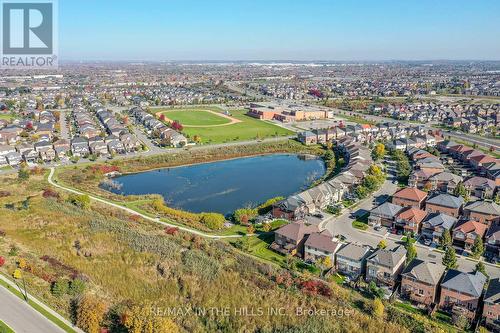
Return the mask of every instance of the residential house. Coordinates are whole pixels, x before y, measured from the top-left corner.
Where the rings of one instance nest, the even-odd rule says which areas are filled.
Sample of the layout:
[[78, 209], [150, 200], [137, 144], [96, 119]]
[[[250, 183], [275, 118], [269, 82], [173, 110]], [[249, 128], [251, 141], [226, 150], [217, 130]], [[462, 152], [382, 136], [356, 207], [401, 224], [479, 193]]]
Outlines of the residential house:
[[349, 277], [354, 280], [363, 275], [365, 271], [366, 261], [371, 252], [370, 247], [366, 246], [358, 245], [353, 243], [349, 243], [340, 249], [336, 254], [336, 268], [338, 272]]
[[464, 203], [463, 198], [459, 196], [455, 196], [448, 194], [439, 194], [427, 200], [425, 206], [425, 210], [430, 213], [444, 213], [455, 217], [459, 217], [461, 213], [462, 207]]
[[477, 201], [469, 203], [464, 207], [464, 214], [468, 219], [478, 221], [485, 224], [489, 226], [500, 223], [500, 205], [493, 202], [479, 200], [481, 201]]
[[378, 249], [367, 259], [366, 276], [366, 281], [374, 281], [378, 286], [384, 285], [391, 288], [394, 287], [401, 271], [403, 270], [406, 258], [406, 251], [403, 246], [398, 246], [390, 250], [386, 249]]
[[396, 218], [396, 215], [404, 208], [400, 206], [389, 202], [385, 202], [371, 211], [368, 219], [368, 223], [373, 226], [380, 225], [392, 228]]
[[5, 155], [6, 160], [10, 166], [14, 166], [19, 165], [22, 161], [22, 156], [19, 152], [15, 151], [13, 152], [9, 152], [9, 153]]
[[464, 315], [470, 320], [474, 319], [477, 310], [479, 306], [479, 302], [487, 279], [481, 272], [471, 273], [467, 273], [452, 269], [449, 269], [446, 273], [441, 284], [441, 289], [439, 307], [443, 310], [452, 313], [459, 313]]
[[303, 199], [295, 195], [287, 198], [274, 204], [273, 203], [272, 213], [273, 217], [278, 218], [282, 218], [287, 219], [292, 221], [302, 219], [305, 215], [309, 213], [308, 209]]
[[459, 183], [463, 181], [462, 177], [449, 172], [442, 172], [432, 176], [427, 180], [431, 183], [430, 190], [437, 191], [444, 193], [452, 194], [454, 190]]
[[325, 257], [329, 257], [333, 266], [335, 262], [335, 255], [337, 251], [341, 248], [342, 244], [339, 242], [333, 240], [333, 236], [331, 234], [328, 230], [325, 230], [320, 233], [312, 233], [307, 239], [304, 246], [304, 261], [315, 262]]
[[491, 199], [497, 186], [493, 180], [483, 177], [475, 176], [462, 183], [466, 188], [470, 194], [477, 198], [482, 199]]
[[84, 137], [77, 137], [79, 136], [72, 138], [71, 145], [71, 151], [73, 156], [81, 157], [86, 156], [90, 154], [90, 151], [88, 143], [88, 139]]
[[486, 236], [485, 248], [486, 252], [490, 253], [493, 257], [500, 257], [500, 225], [492, 225], [488, 230]]
[[317, 233], [320, 231], [316, 225], [307, 225], [304, 223], [298, 222], [294, 222], [285, 225], [274, 231], [275, 241], [271, 244], [271, 248], [276, 251], [281, 253], [286, 254], [298, 255], [303, 256], [303, 247], [305, 242], [310, 234]]
[[404, 233], [410, 232], [416, 235], [420, 233], [421, 226], [422, 222], [427, 215], [427, 212], [417, 208], [413, 207], [408, 207], [401, 210], [396, 216], [394, 227], [395, 229], [404, 231]]
[[421, 233], [423, 238], [431, 239], [434, 243], [438, 244], [440, 243], [443, 232], [450, 231], [457, 221], [455, 217], [442, 213], [431, 213], [423, 220], [422, 225]]
[[413, 259], [404, 270], [401, 275], [401, 292], [402, 296], [412, 301], [422, 305], [429, 306], [437, 302], [438, 291], [438, 287], [445, 271], [446, 267], [439, 263], [425, 261], [418, 259]]
[[400, 190], [393, 195], [392, 202], [393, 204], [405, 207], [407, 206], [414, 207], [419, 209], [423, 207], [423, 203], [427, 196], [427, 193], [423, 191], [416, 188], [409, 187]]
[[463, 221], [454, 228], [452, 234], [453, 244], [462, 248], [470, 252], [473, 245], [477, 237], [478, 238], [483, 239], [487, 230], [487, 225], [476, 221]]
[[500, 282], [499, 278], [495, 278], [490, 280], [484, 296], [482, 316], [484, 320], [485, 324], [487, 328], [494, 332], [500, 332]]

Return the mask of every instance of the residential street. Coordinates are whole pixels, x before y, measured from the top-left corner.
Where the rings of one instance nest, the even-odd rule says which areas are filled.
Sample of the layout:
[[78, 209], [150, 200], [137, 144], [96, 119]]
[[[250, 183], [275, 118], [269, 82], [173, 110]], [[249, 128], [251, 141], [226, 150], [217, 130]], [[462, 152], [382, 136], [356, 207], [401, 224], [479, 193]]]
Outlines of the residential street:
[[[355, 216], [360, 216], [374, 208], [373, 199], [377, 198], [377, 205], [388, 196], [394, 194], [398, 188], [391, 180], [392, 176], [389, 176], [380, 190], [364, 200], [351, 210], [347, 210], [341, 215], [333, 218], [327, 223], [326, 228], [334, 235], [343, 235], [347, 241], [371, 246], [375, 248], [381, 239], [385, 239], [387, 243], [388, 248], [392, 248], [398, 244], [402, 244], [401, 239], [402, 235], [395, 235], [388, 233], [384, 227], [379, 231], [375, 231], [371, 228], [366, 231], [359, 230], [353, 227], [351, 223], [355, 220]], [[441, 262], [443, 254], [435, 249], [416, 243], [418, 258], [430, 261]], [[457, 255], [458, 262], [460, 270], [469, 271], [475, 270], [476, 261]], [[500, 277], [500, 269], [494, 265], [484, 262], [485, 266], [490, 277]]]
[[2, 286], [0, 286], [0, 319], [8, 325], [17, 333], [47, 333], [64, 332], [64, 331], [35, 310], [25, 302], [13, 294]]

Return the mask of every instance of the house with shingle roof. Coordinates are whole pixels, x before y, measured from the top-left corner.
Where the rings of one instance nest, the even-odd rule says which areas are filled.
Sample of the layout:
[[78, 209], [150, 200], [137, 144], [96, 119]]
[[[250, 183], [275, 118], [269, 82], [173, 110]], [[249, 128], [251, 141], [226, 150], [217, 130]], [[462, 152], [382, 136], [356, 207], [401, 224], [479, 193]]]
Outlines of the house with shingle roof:
[[465, 249], [466, 251], [470, 251], [477, 237], [478, 238], [483, 239], [488, 228], [485, 224], [475, 221], [463, 221], [457, 225], [453, 230], [452, 234], [453, 244], [460, 247]]
[[450, 172], [442, 172], [432, 176], [428, 179], [431, 185], [431, 190], [438, 191], [445, 193], [452, 194], [454, 190], [459, 183], [463, 181], [463, 179], [461, 176], [454, 174]]
[[388, 227], [392, 227], [395, 221], [396, 215], [404, 208], [400, 206], [389, 202], [385, 202], [371, 211], [368, 220], [369, 225], [375, 226], [378, 225], [382, 225]]
[[400, 190], [393, 195], [392, 202], [394, 204], [405, 207], [408, 206], [414, 207], [419, 209], [423, 207], [423, 203], [427, 196], [427, 193], [423, 191], [416, 188], [409, 187]]
[[446, 267], [439, 263], [424, 261], [420, 259], [413, 259], [401, 274], [402, 278], [401, 285], [401, 292], [402, 296], [409, 299], [414, 302], [428, 306], [437, 302], [438, 288], [446, 268]]
[[329, 257], [333, 265], [335, 261], [335, 255], [337, 251], [341, 248], [342, 244], [333, 240], [333, 235], [327, 230], [325, 230], [320, 233], [316, 233], [310, 234], [306, 241], [304, 245], [304, 260], [307, 261], [314, 262], [321, 259], [325, 257]]
[[455, 196], [448, 194], [439, 194], [433, 197], [432, 197], [426, 201], [425, 210], [430, 213], [444, 213], [455, 217], [459, 217], [461, 212], [462, 207], [464, 203], [464, 199], [459, 196]]
[[427, 212], [417, 208], [413, 207], [408, 207], [401, 210], [396, 216], [394, 227], [399, 230], [403, 230], [405, 232], [411, 232], [415, 234], [419, 234], [421, 228], [421, 224], [424, 219], [427, 215]]
[[466, 180], [463, 184], [466, 188], [470, 194], [477, 198], [482, 199], [489, 199], [493, 197], [493, 194], [496, 188], [496, 184], [493, 180], [483, 177], [476, 176]]
[[500, 278], [496, 278], [490, 280], [484, 296], [482, 317], [483, 317], [487, 328], [488, 328], [494, 332], [496, 331], [500, 331]]
[[368, 282], [373, 281], [378, 285], [384, 285], [392, 288], [396, 283], [396, 281], [401, 271], [403, 270], [406, 258], [406, 251], [403, 246], [398, 246], [390, 250], [386, 249], [377, 249], [367, 260], [366, 275], [366, 279]]
[[365, 271], [366, 258], [370, 255], [371, 251], [370, 247], [356, 244], [352, 243], [349, 243], [336, 252], [336, 268], [338, 272], [349, 277], [354, 280], [363, 275]]
[[431, 239], [435, 243], [439, 243], [441, 239], [443, 232], [451, 230], [457, 221], [455, 217], [442, 213], [431, 213], [426, 217], [422, 223], [422, 227], [421, 232], [423, 238]]
[[500, 205], [493, 202], [480, 200], [467, 204], [464, 208], [464, 215], [469, 219], [481, 222], [490, 226], [496, 223], [500, 223]]
[[319, 232], [318, 226], [314, 225], [310, 225], [300, 222], [293, 222], [288, 224], [287, 224], [274, 231], [275, 241], [271, 244], [271, 248], [276, 251], [285, 254], [299, 255], [302, 256], [303, 254], [303, 246], [305, 242], [310, 234]]
[[468, 318], [472, 320], [475, 316], [477, 310], [479, 306], [479, 301], [483, 292], [484, 285], [487, 283], [487, 277], [478, 271], [474, 273], [467, 273], [452, 269], [449, 269], [445, 275], [441, 284], [441, 288], [439, 308], [447, 312], [459, 312], [463, 314]]

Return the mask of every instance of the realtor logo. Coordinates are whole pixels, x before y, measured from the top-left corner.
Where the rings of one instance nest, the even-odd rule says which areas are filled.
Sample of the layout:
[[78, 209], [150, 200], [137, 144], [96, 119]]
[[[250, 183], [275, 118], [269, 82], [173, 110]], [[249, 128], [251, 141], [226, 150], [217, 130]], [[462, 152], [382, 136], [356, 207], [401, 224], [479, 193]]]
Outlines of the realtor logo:
[[1, 68], [25, 69], [42, 68], [52, 68], [57, 67], [57, 56], [55, 53], [57, 41], [56, 34], [56, 2], [51, 0], [39, 1], [33, 1], [3, 0], [1, 4], [2, 30], [1, 36], [2, 38], [2, 57]]

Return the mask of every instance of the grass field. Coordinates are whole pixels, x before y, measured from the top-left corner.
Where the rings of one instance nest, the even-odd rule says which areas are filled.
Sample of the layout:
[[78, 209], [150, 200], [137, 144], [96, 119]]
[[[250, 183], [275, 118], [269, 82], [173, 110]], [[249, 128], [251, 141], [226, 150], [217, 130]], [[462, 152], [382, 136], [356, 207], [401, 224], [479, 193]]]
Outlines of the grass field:
[[164, 112], [165, 116], [170, 119], [179, 121], [184, 126], [206, 126], [227, 124], [230, 123], [230, 120], [221, 116], [218, 116], [210, 112], [200, 109], [185, 109], [181, 110], [176, 110], [168, 111]]
[[[231, 116], [241, 122], [224, 126], [210, 127], [218, 116], [205, 112], [212, 117], [206, 127], [184, 127], [183, 134], [190, 138], [198, 135], [201, 139], [201, 143], [205, 144], [228, 143], [226, 142], [244, 141], [267, 138], [278, 136], [288, 136], [293, 134], [293, 132], [268, 122], [256, 119], [245, 115], [246, 110], [231, 110]], [[198, 111], [195, 109], [187, 109], [183, 111], [177, 110], [167, 111], [166, 117], [176, 119], [179, 113], [185, 121], [193, 121], [190, 123], [184, 123], [182, 119], [178, 119], [183, 125], [193, 124], [201, 119], [197, 119]], [[213, 108], [205, 108], [206, 109], [220, 112], [220, 109]], [[221, 117], [221, 121], [230, 121]]]

